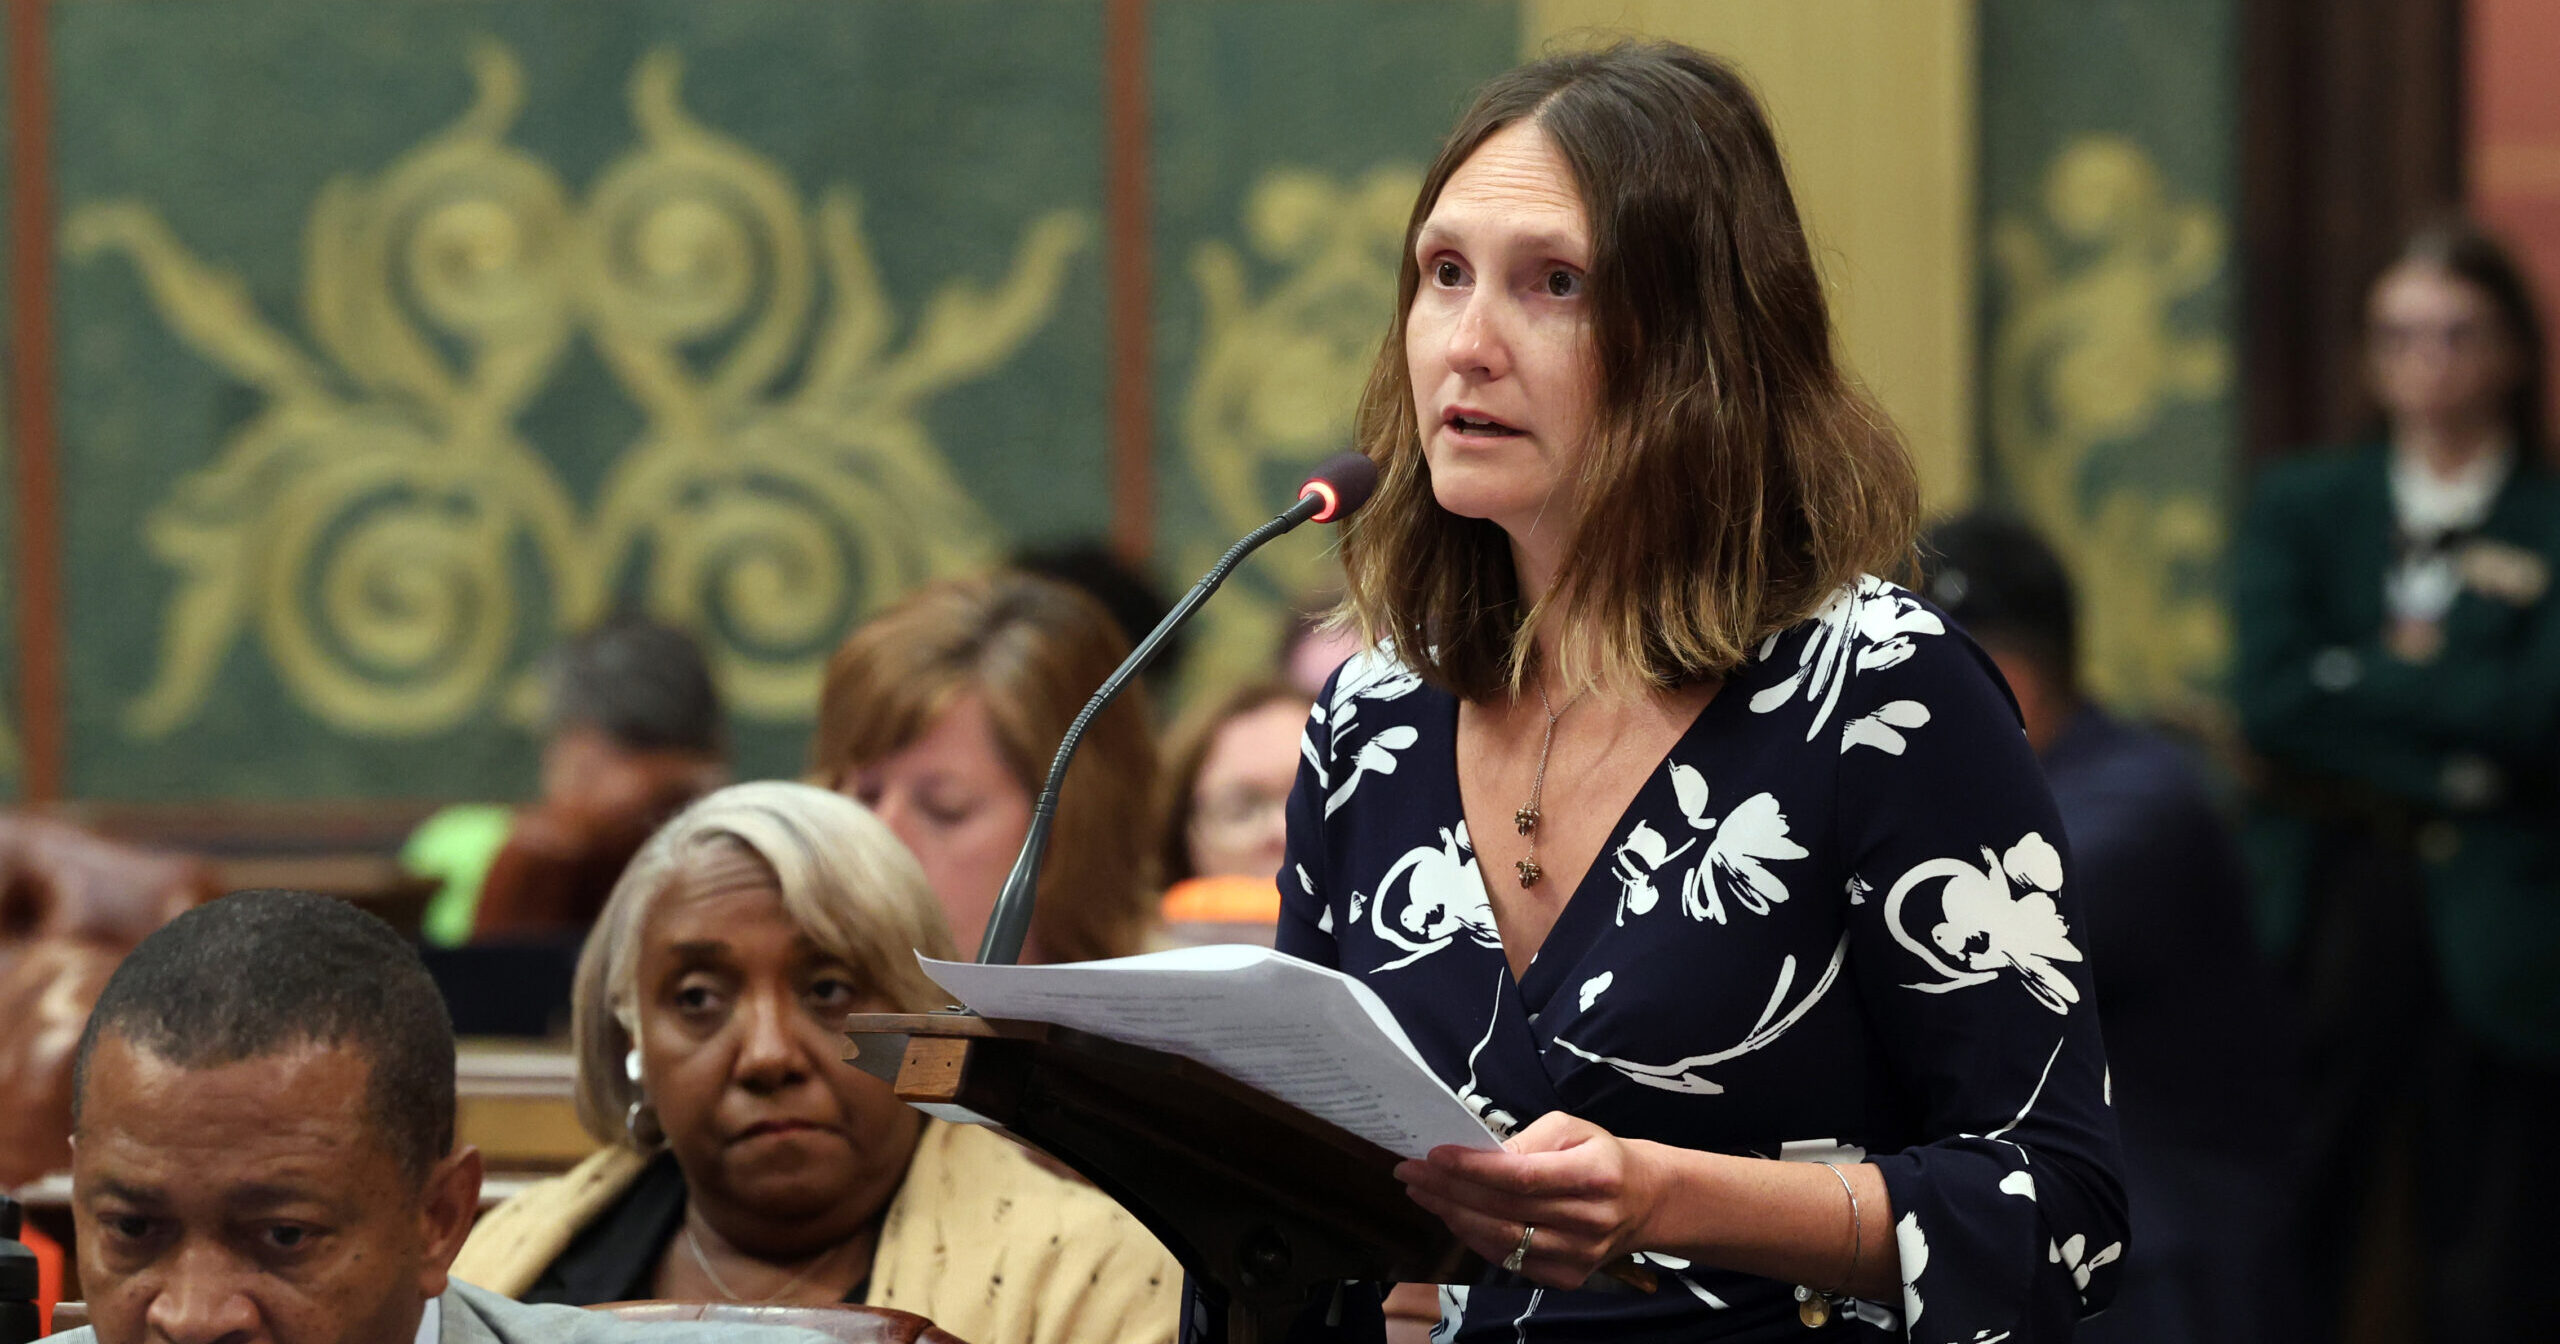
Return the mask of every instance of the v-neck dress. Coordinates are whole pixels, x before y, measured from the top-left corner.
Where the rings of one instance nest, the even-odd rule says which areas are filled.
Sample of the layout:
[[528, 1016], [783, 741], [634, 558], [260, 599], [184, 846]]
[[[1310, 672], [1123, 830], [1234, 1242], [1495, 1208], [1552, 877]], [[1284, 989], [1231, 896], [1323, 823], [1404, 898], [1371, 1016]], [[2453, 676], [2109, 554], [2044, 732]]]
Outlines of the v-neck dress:
[[[2127, 1234], [2103, 1055], [2063, 831], [2010, 699], [1986, 656], [1921, 598], [1872, 577], [1842, 592], [1814, 619], [1770, 638], [1714, 697], [1639, 790], [1523, 976], [1512, 976], [1483, 884], [1513, 874], [1480, 873], [1461, 805], [1456, 766], [1457, 701], [1381, 650], [1358, 655], [1337, 672], [1313, 708], [1289, 815], [1279, 948], [1357, 976], [1380, 994], [1431, 1066], [1501, 1134], [1560, 1108], [1621, 1136], [1728, 1154], [1877, 1165], [1892, 1209], [1863, 1209], [1867, 1253], [1898, 1246], [1905, 1288], [1897, 1301], [1855, 1304], [1833, 1329], [1960, 1344], [2067, 1339], [2075, 1318], [2107, 1301]], [[1437, 1341], [1788, 1339], [1804, 1335], [1791, 1285], [1655, 1255], [1655, 1294], [1545, 1291], [1509, 1274], [1442, 1291]], [[1548, 779], [1548, 807], [1570, 800], [1573, 779]]]

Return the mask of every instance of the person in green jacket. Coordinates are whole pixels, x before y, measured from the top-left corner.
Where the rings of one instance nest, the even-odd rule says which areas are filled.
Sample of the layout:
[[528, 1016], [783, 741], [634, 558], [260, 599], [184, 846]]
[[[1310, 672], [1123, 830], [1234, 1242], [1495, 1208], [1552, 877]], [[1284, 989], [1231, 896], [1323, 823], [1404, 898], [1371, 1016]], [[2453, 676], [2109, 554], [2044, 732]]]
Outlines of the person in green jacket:
[[2307, 1251], [2331, 1263], [2313, 1318], [2334, 1320], [2379, 1173], [2403, 1162], [2419, 1181], [2413, 1244], [2426, 1260], [2422, 1317], [2436, 1338], [2526, 1338], [2529, 1303], [2512, 1286], [2533, 1279], [2531, 1207], [2494, 1153], [2528, 1151], [2560, 1102], [2560, 593], [2560, 489], [2545, 430], [2544, 337], [2525, 280], [2501, 247], [2474, 228], [2451, 223], [2419, 233], [2373, 285], [2367, 312], [2369, 380], [2382, 420], [2380, 442], [2283, 461], [2259, 479], [2232, 561], [2239, 650], [2232, 683], [2244, 730], [2265, 765], [2255, 830], [2266, 886], [2279, 897], [2263, 923], [2288, 953], [2310, 1040], [2311, 1120], [2302, 1142]]

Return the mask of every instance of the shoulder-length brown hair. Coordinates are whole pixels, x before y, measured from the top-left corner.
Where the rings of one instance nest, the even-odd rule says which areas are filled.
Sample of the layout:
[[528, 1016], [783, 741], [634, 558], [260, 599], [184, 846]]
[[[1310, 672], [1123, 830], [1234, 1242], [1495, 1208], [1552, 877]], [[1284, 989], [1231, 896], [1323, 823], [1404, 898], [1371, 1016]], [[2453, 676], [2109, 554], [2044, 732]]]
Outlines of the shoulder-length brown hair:
[[[1130, 651], [1125, 637], [1099, 602], [1068, 585], [1009, 571], [928, 584], [855, 630], [829, 661], [819, 708], [812, 769], [817, 781], [833, 788], [853, 771], [897, 752], [922, 736], [952, 703], [971, 692], [981, 695], [1008, 768], [1035, 802], [1060, 742], [1087, 700]], [[1133, 685], [1090, 726], [1061, 791], [1051, 844], [1037, 892], [1030, 942], [1046, 959], [1072, 962], [1141, 952], [1151, 917], [1152, 808], [1158, 763], [1143, 688]]]
[[1393, 640], [1401, 657], [1428, 680], [1469, 699], [1492, 695], [1526, 676], [1532, 626], [1546, 613], [1523, 610], [1506, 537], [1495, 524], [1442, 511], [1433, 499], [1405, 352], [1405, 326], [1420, 280], [1413, 242], [1451, 176], [1491, 135], [1522, 121], [1540, 128], [1571, 168], [1592, 236], [1587, 288], [1600, 408], [1573, 473], [1574, 517], [1557, 585], [1540, 603], [1561, 617], [1557, 680], [1626, 692], [1692, 683], [1729, 674], [1768, 636], [1811, 616], [1845, 583], [1907, 564], [1917, 517], [1917, 478], [1899, 434], [1838, 363], [1826, 299], [1766, 116], [1740, 74], [1719, 59], [1673, 43], [1634, 43], [1541, 59], [1486, 84], [1429, 168], [1408, 225], [1395, 314], [1358, 409], [1357, 441], [1382, 470], [1375, 498], [1349, 521], [1342, 545], [1349, 606], [1369, 641]]

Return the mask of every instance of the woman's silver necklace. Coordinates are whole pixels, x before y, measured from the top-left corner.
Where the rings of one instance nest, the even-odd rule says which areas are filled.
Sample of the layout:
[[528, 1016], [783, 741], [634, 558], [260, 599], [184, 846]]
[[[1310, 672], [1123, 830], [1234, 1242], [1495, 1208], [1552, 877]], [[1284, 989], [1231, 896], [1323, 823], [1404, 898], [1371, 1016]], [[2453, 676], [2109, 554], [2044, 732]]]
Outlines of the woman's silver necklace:
[[762, 1298], [749, 1298], [740, 1294], [728, 1284], [712, 1266], [701, 1248], [694, 1226], [693, 1219], [689, 1214], [685, 1221], [684, 1233], [688, 1249], [696, 1265], [717, 1289], [731, 1302], [760, 1304], [778, 1301], [802, 1285], [826, 1258], [824, 1251], [774, 1292]]
[[1520, 887], [1526, 889], [1537, 883], [1544, 874], [1537, 860], [1537, 828], [1542, 816], [1543, 781], [1547, 769], [1555, 728], [1563, 714], [1570, 711], [1583, 695], [1578, 691], [1562, 710], [1553, 708], [1541, 684], [1538, 693], [1546, 722], [1536, 769], [1527, 804], [1515, 811], [1515, 824], [1519, 834], [1528, 838], [1528, 855], [1515, 863]]

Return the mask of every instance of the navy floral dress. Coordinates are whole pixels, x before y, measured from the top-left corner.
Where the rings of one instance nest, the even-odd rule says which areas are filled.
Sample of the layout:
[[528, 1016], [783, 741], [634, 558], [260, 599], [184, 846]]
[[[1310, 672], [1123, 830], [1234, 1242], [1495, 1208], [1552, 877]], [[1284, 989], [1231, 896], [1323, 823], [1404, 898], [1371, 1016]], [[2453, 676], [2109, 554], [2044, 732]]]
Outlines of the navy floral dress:
[[[2127, 1234], [2104, 1060], [2058, 817], [2009, 699], [1984, 654], [1918, 597], [1868, 578], [1806, 623], [1771, 638], [1721, 690], [1642, 787], [1522, 979], [1510, 974], [1463, 817], [1454, 759], [1458, 703], [1381, 651], [1359, 655], [1339, 670], [1313, 709], [1291, 811], [1279, 947], [1363, 978], [1392, 1008], [1426, 1060], [1502, 1134], [1560, 1108], [1622, 1136], [1723, 1153], [1878, 1165], [1893, 1209], [1866, 1211], [1866, 1246], [1898, 1245], [1905, 1287], [1898, 1301], [1856, 1304], [1832, 1329], [1960, 1344], [2067, 1339], [2077, 1317], [2107, 1301]], [[1655, 1295], [1546, 1291], [1506, 1274], [1443, 1292], [1438, 1341], [1785, 1339], [1804, 1335], [1790, 1285], [1651, 1255], [1663, 1284]]]

